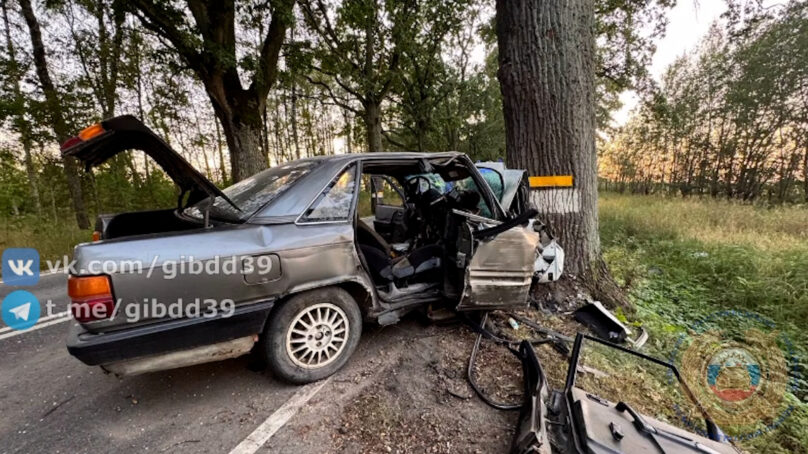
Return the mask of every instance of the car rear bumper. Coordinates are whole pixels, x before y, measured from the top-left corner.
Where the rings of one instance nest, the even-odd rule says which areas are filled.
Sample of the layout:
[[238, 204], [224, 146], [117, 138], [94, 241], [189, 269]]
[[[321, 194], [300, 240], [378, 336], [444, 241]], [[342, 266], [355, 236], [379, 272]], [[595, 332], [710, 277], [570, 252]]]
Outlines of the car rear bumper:
[[89, 333], [76, 323], [71, 327], [67, 341], [67, 349], [69, 353], [86, 364], [91, 366], [108, 364], [131, 359], [194, 348], [219, 343], [262, 332], [270, 311], [274, 305], [274, 300], [237, 307], [231, 316], [202, 317], [189, 319], [170, 320], [107, 333]]

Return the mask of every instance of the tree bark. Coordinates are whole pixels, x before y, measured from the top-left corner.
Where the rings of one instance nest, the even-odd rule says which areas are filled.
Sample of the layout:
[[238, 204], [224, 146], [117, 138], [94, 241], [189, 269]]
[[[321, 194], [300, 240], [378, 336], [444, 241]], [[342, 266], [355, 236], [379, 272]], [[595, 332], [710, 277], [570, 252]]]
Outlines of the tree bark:
[[[231, 170], [232, 178], [234, 182], [240, 181], [267, 168], [266, 158], [263, 154], [260, 142], [261, 126], [260, 122], [229, 120], [222, 125], [228, 145], [228, 149], [231, 150], [230, 156]], [[232, 152], [232, 150], [240, 150], [240, 152]]]
[[381, 106], [377, 102], [368, 101], [363, 104], [364, 109], [363, 114], [363, 118], [366, 129], [366, 136], [368, 151], [371, 152], [382, 152]]
[[570, 188], [545, 188], [531, 190], [531, 200], [556, 235], [567, 254], [564, 270], [589, 287], [595, 295], [611, 303], [625, 304], [609, 276], [601, 257], [598, 224], [595, 131], [596, 126], [594, 80], [595, 49], [593, 0], [497, 0], [496, 24], [499, 49], [499, 75], [506, 129], [507, 162], [509, 167], [525, 169], [533, 176], [573, 175], [575, 185]]
[[20, 87], [20, 81], [22, 77], [18, 63], [16, 59], [16, 50], [12, 41], [8, 16], [6, 0], [2, 0], [2, 9], [9, 63], [9, 75], [11, 79], [12, 89], [16, 111], [15, 116], [15, 122], [20, 136], [24, 154], [24, 163], [28, 180], [30, 194], [33, 200], [37, 215], [42, 216], [42, 207], [37, 180], [37, 175], [34, 167], [32, 151], [31, 126], [25, 116], [27, 111], [25, 99], [22, 94]]
[[214, 117], [214, 121], [216, 133], [217, 151], [219, 162], [219, 169], [221, 181], [222, 184], [225, 185], [227, 181], [227, 176], [224, 156], [221, 137], [220, 126], [218, 121]]
[[[61, 144], [70, 137], [70, 132], [64, 117], [59, 95], [51, 78], [47, 66], [46, 55], [39, 24], [32, 7], [30, 0], [20, 0], [21, 11], [29, 30], [32, 44], [32, 52], [37, 75], [46, 99], [46, 106], [50, 119], [51, 124], [56, 140]], [[83, 198], [83, 194], [77, 164], [73, 158], [63, 158], [64, 171], [72, 201], [78, 227], [82, 229], [90, 229], [90, 224]]]

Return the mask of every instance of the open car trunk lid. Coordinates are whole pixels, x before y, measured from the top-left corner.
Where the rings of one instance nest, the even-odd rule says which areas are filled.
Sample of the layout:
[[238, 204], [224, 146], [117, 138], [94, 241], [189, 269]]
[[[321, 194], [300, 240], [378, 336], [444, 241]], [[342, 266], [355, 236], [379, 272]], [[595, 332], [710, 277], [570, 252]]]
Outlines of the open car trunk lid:
[[105, 120], [84, 130], [76, 137], [70, 139], [63, 144], [61, 150], [63, 155], [77, 158], [84, 163], [87, 170], [100, 165], [119, 153], [129, 150], [141, 150], [153, 159], [182, 190], [180, 200], [185, 193], [190, 194], [187, 203], [191, 204], [212, 196], [219, 196], [229, 201], [225, 194], [192, 166], [163, 140], [134, 116], [124, 115]]

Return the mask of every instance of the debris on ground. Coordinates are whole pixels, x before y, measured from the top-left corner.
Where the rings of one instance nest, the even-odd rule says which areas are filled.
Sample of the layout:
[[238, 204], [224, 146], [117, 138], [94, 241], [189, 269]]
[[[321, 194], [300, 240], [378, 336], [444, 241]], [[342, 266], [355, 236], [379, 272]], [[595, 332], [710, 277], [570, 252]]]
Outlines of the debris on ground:
[[[298, 429], [313, 437], [315, 432], [327, 434], [325, 439], [310, 439], [311, 447], [320, 446], [323, 452], [375, 453], [379, 452], [478, 453], [505, 452], [509, 450], [519, 412], [497, 410], [487, 405], [477, 396], [467, 380], [468, 361], [477, 333], [458, 320], [451, 323], [444, 319], [439, 325], [386, 328], [407, 334], [394, 346], [385, 347], [374, 363], [334, 379], [340, 388], [345, 380], [350, 381], [351, 394], [340, 394], [323, 409], [324, 402], [317, 402], [320, 415], [308, 414], [298, 419], [307, 423]], [[571, 347], [570, 340], [585, 327], [573, 319], [572, 311], [592, 301], [578, 296], [563, 301], [566, 311], [561, 313], [532, 306], [521, 311], [490, 311], [486, 329], [498, 336], [516, 341], [553, 335]], [[524, 392], [521, 361], [507, 348], [485, 338], [481, 343], [473, 372], [478, 385], [485, 394], [496, 401], [521, 404]], [[543, 366], [550, 387], [562, 388], [569, 368], [568, 356], [552, 343], [535, 345], [535, 351]], [[306, 428], [312, 425], [321, 429], [313, 432]], [[544, 332], [538, 332], [531, 326], [540, 326]]]

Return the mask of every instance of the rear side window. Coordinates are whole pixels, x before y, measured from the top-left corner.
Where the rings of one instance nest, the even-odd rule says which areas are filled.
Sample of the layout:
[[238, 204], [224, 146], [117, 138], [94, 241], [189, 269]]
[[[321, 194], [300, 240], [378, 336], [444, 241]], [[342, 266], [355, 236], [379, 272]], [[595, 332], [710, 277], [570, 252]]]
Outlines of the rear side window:
[[351, 212], [356, 191], [356, 165], [351, 165], [329, 184], [307, 210], [301, 218], [302, 222], [318, 222], [341, 221], [349, 219]]

